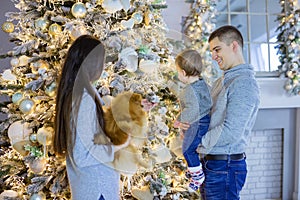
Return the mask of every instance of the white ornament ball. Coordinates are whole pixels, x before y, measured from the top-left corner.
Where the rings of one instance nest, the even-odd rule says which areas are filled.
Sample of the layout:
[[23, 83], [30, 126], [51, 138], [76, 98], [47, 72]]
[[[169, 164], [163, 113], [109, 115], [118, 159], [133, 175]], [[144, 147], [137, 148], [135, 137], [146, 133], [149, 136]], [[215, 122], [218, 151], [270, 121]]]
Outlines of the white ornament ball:
[[87, 12], [87, 10], [84, 4], [80, 2], [75, 3], [72, 7], [71, 10], [72, 15], [77, 18], [81, 18], [85, 17], [85, 16]]
[[111, 105], [111, 103], [114, 98], [115, 97], [113, 97], [109, 95], [106, 95], [102, 97], [103, 102], [104, 100], [104, 104], [106, 107], [110, 107]]
[[13, 103], [18, 105], [22, 99], [23, 98], [23, 94], [20, 92], [18, 92], [12, 95], [12, 101]]
[[37, 193], [33, 194], [30, 198], [30, 200], [46, 200], [46, 195], [43, 193]]
[[18, 67], [19, 65], [19, 59], [17, 58], [12, 58], [10, 62], [11, 66], [14, 67]]
[[43, 31], [47, 31], [46, 30], [48, 27], [50, 23], [47, 19], [43, 18], [37, 18], [39, 19], [35, 20], [35, 25], [36, 29]]
[[32, 112], [33, 109], [35, 104], [33, 100], [29, 99], [24, 99], [20, 102], [19, 106], [19, 110], [20, 109], [22, 113], [26, 114], [30, 114], [28, 113]]
[[54, 133], [54, 129], [51, 127], [41, 127], [43, 128], [39, 128], [37, 132], [37, 141], [41, 144], [46, 145], [50, 145], [52, 141], [52, 138]]

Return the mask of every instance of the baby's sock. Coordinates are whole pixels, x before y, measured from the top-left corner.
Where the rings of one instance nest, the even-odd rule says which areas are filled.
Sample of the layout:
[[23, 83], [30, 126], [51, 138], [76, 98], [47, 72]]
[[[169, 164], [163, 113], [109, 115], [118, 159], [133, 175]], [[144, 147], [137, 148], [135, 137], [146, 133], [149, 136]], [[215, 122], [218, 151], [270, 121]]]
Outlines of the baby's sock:
[[194, 192], [198, 190], [203, 182], [204, 182], [205, 178], [202, 168], [202, 165], [194, 167], [188, 167], [189, 174], [191, 178], [190, 177], [189, 190], [190, 192]]

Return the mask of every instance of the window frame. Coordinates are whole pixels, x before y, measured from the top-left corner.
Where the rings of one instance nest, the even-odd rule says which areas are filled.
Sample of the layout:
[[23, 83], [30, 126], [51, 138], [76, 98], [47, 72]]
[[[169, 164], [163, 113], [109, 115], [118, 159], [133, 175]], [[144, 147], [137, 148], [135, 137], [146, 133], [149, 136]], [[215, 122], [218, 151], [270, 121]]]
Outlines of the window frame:
[[[250, 9], [250, 1], [252, 0], [243, 0], [246, 5], [245, 11], [232, 11], [231, 7], [232, 1], [228, 0], [225, 1], [227, 2], [223, 2], [225, 9], [222, 10], [224, 11], [220, 11], [219, 12], [217, 8], [216, 19], [217, 19], [218, 15], [227, 15], [227, 23], [231, 25], [235, 25], [236, 24], [232, 24], [232, 15], [242, 15], [246, 16], [246, 21], [247, 23], [246, 28], [246, 32], [247, 36], [244, 36], [244, 51], [246, 58], [247, 62], [252, 63], [251, 60], [251, 53], [252, 55], [251, 49], [254, 45], [261, 44], [267, 44], [267, 47], [268, 51], [266, 61], [268, 65], [268, 66], [264, 69], [269, 71], [256, 71], [256, 76], [263, 77], [278, 77], [279, 75], [278, 68], [274, 71], [272, 71], [271, 58], [270, 51], [272, 47], [270, 47], [270, 45], [279, 44], [277, 41], [273, 42], [270, 41], [271, 37], [271, 32], [276, 33], [276, 29], [274, 32], [271, 31], [274, 31], [270, 29], [270, 17], [273, 16], [278, 16], [283, 14], [281, 13], [275, 13], [270, 11], [269, 9], [269, 5], [270, 1], [275, 1], [273, 0], [259, 0], [261, 1], [265, 1], [265, 9], [264, 7], [265, 12], [256, 12], [258, 11], [252, 12]], [[251, 35], [252, 27], [251, 20], [252, 16], [265, 16], [266, 30], [266, 42], [252, 41]], [[280, 4], [277, 0], [278, 6], [280, 6]], [[219, 2], [217, 2], [217, 7]], [[242, 0], [238, 0], [236, 1], [240, 1]], [[258, 27], [253, 27], [256, 28]]]

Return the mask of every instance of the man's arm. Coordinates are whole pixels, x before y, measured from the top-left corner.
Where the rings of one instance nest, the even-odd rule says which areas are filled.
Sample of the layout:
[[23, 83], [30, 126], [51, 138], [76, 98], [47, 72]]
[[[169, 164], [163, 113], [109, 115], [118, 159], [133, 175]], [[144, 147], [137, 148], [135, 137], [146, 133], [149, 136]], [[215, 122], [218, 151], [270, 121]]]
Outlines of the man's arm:
[[257, 89], [256, 84], [245, 79], [236, 79], [232, 84], [228, 90], [227, 97], [228, 100], [224, 118], [224, 120], [221, 124], [217, 126], [212, 128], [202, 139], [202, 146], [208, 150], [217, 144], [219, 146], [223, 146], [234, 143], [234, 142], [239, 140], [242, 136], [248, 123], [252, 116], [256, 108], [257, 102]]

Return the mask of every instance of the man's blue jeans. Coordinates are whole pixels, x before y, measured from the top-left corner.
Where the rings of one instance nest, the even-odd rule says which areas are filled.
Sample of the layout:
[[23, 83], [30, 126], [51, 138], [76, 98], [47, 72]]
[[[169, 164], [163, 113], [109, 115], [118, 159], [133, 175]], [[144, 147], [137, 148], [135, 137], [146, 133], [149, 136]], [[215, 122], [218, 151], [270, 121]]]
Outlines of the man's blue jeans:
[[198, 146], [201, 142], [203, 135], [208, 131], [210, 120], [210, 115], [208, 114], [199, 120], [195, 122], [190, 125], [189, 129], [184, 132], [184, 137], [182, 147], [182, 151], [186, 161], [187, 161], [188, 165], [188, 167], [195, 167], [200, 166], [200, 161], [199, 154], [197, 151]]
[[239, 195], [245, 183], [246, 178], [247, 174], [247, 165], [245, 159], [239, 160], [207, 160], [203, 159], [202, 161], [204, 174], [205, 174], [205, 180], [201, 188], [201, 195], [203, 200], [236, 200], [240, 199]]

